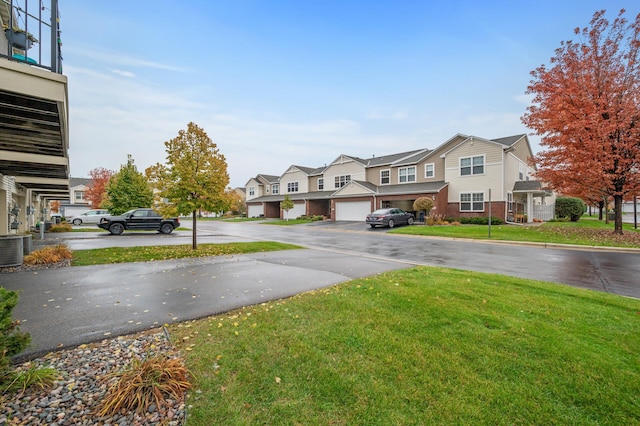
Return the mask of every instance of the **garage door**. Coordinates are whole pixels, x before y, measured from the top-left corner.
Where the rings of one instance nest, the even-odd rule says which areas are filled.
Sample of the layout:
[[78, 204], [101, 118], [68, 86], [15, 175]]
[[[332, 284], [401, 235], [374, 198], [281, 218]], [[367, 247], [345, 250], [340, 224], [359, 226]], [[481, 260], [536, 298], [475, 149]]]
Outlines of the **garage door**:
[[360, 201], [356, 202], [335, 202], [336, 210], [336, 220], [355, 221], [364, 221], [367, 214], [371, 213], [371, 203], [368, 201]]
[[305, 207], [305, 203], [301, 203], [297, 203], [293, 205], [295, 206], [287, 212], [283, 211], [282, 213], [282, 217], [285, 218], [291, 219], [295, 219], [301, 216], [305, 215], [306, 211]]
[[250, 218], [255, 217], [259, 217], [264, 214], [264, 207], [263, 203], [258, 205], [248, 205], [247, 208], [247, 216]]

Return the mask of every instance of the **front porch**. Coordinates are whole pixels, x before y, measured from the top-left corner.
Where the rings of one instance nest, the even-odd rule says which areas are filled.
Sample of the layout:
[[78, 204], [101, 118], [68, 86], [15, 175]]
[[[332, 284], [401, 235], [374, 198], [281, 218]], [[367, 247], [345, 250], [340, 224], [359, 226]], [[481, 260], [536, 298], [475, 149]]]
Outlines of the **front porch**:
[[525, 223], [544, 222], [552, 220], [555, 216], [555, 196], [552, 192], [542, 188], [542, 183], [538, 181], [519, 181], [515, 183], [509, 202], [506, 221], [509, 223]]

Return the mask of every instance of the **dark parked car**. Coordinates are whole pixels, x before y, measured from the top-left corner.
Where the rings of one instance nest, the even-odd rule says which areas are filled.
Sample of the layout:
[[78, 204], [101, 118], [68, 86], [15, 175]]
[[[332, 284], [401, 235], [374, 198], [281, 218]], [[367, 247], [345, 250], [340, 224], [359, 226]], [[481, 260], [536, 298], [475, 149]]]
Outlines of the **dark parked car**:
[[179, 218], [173, 218], [165, 219], [157, 212], [149, 208], [138, 208], [126, 212], [118, 216], [111, 216], [103, 217], [97, 226], [106, 230], [115, 235], [120, 235], [125, 230], [155, 230], [165, 234], [170, 234], [176, 228], [180, 227]]
[[370, 225], [372, 228], [376, 226], [388, 226], [390, 229], [397, 225], [405, 224], [412, 225], [414, 221], [414, 217], [412, 213], [406, 212], [397, 208], [386, 208], [382, 209], [379, 209], [367, 215], [366, 219], [366, 223]]

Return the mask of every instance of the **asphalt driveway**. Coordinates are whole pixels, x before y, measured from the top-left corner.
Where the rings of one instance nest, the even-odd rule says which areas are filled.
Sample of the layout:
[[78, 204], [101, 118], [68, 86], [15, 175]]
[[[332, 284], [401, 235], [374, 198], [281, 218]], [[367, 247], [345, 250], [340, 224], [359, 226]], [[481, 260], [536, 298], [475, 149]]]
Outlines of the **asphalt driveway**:
[[[224, 257], [76, 267], [5, 274], [0, 274], [0, 286], [20, 292], [19, 302], [13, 313], [14, 319], [21, 320], [21, 329], [31, 334], [33, 344], [17, 358], [25, 359], [58, 349], [160, 326], [166, 323], [178, 322], [217, 314], [241, 307], [266, 302], [333, 285], [341, 282], [382, 272], [412, 266], [406, 263], [339, 254], [325, 251], [303, 249]], [[113, 241], [127, 242], [126, 238]], [[141, 237], [143, 241], [151, 241], [145, 237]]]

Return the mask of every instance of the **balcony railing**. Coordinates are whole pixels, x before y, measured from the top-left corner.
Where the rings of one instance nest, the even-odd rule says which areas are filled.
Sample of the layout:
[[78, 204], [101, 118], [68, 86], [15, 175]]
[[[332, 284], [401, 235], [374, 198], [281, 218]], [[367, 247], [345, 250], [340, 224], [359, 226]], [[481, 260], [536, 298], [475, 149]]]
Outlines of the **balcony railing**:
[[4, 0], [0, 0], [0, 19], [3, 30], [0, 36], [0, 58], [5, 58], [14, 61], [25, 63], [57, 73], [62, 74], [61, 38], [60, 23], [58, 7], [58, 0]]

